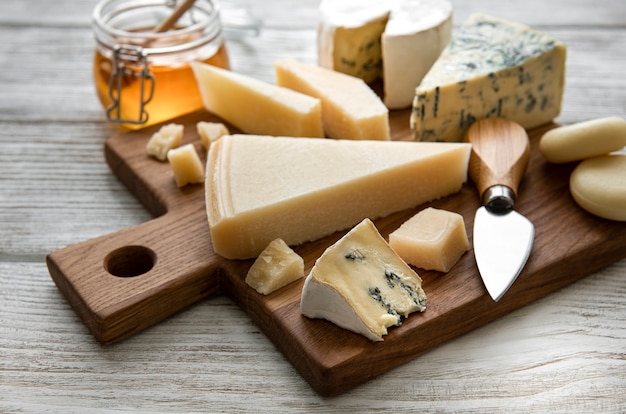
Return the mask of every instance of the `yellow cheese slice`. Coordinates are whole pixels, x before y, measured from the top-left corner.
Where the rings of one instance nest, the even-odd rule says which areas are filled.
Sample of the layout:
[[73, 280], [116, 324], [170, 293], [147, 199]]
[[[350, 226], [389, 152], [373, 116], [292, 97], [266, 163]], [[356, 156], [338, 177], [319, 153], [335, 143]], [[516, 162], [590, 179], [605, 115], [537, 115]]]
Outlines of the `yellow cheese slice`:
[[352, 226], [365, 218], [375, 219], [457, 192], [467, 179], [467, 168], [471, 146], [467, 143], [433, 143], [386, 141], [364, 141], [236, 135], [226, 135], [212, 145], [208, 155], [205, 184], [207, 213], [214, 251], [229, 259], [242, 259], [256, 257], [274, 239], [281, 238], [290, 246], [314, 240]]
[[380, 99], [362, 79], [324, 68], [292, 60], [283, 60], [275, 63], [276, 79], [277, 84], [314, 97], [320, 99], [322, 103], [322, 123], [327, 137], [340, 139], [373, 140], [390, 140], [388, 109]]
[[191, 62], [192, 66], [203, 100], [206, 109], [244, 132], [251, 134], [320, 137], [324, 137], [321, 118], [321, 105], [318, 99], [296, 92], [290, 89], [271, 84], [240, 74], [198, 62]]

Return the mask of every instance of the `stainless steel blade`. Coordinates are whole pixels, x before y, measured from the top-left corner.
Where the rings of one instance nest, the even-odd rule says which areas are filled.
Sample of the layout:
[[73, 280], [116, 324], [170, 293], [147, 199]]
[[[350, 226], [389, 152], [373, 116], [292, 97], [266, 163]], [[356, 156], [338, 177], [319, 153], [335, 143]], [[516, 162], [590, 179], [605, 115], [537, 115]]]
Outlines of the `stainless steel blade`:
[[516, 279], [525, 265], [532, 249], [535, 233], [533, 224], [525, 217], [513, 210], [509, 210], [506, 214], [495, 214], [482, 205], [477, 211], [475, 217], [473, 235], [474, 252], [479, 272], [490, 295], [495, 301], [499, 300]]

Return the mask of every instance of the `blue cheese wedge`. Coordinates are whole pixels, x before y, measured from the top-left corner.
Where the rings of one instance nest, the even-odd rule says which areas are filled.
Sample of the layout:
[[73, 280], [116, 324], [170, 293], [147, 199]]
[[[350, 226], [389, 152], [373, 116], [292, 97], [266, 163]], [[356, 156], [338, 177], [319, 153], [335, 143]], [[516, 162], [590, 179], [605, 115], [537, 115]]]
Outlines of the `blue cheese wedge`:
[[550, 122], [560, 113], [565, 81], [566, 46], [556, 39], [520, 24], [480, 14], [471, 16], [455, 35], [416, 89], [410, 121], [410, 126], [415, 139], [421, 141], [461, 141], [468, 127], [476, 120], [488, 117], [504, 117], [516, 122], [528, 129]]
[[301, 312], [305, 317], [325, 319], [343, 328], [362, 335], [373, 341], [382, 341], [389, 328], [401, 324], [401, 319], [416, 311], [424, 312], [426, 308], [426, 295], [421, 286], [421, 279], [391, 248], [380, 234], [371, 220], [365, 219], [327, 250], [318, 259], [304, 282], [301, 299]]

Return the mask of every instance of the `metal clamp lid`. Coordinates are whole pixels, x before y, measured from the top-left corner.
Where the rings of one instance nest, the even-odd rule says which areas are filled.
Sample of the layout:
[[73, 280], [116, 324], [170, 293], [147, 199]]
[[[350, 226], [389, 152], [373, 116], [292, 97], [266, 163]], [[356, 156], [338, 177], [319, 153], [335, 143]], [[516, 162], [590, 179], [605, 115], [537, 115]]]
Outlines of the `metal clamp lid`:
[[[154, 93], [155, 81], [154, 77], [149, 68], [147, 56], [142, 47], [136, 46], [128, 46], [116, 45], [113, 50], [112, 63], [113, 67], [113, 71], [109, 80], [109, 97], [111, 98], [112, 104], [108, 106], [106, 111], [107, 117], [111, 122], [134, 124], [143, 124], [148, 121], [149, 115], [145, 108], [152, 98]], [[124, 118], [121, 113], [122, 89], [125, 76], [138, 78], [140, 83], [139, 92], [139, 99], [140, 103], [137, 118]], [[127, 62], [140, 67], [140, 70], [133, 70], [127, 66]]]

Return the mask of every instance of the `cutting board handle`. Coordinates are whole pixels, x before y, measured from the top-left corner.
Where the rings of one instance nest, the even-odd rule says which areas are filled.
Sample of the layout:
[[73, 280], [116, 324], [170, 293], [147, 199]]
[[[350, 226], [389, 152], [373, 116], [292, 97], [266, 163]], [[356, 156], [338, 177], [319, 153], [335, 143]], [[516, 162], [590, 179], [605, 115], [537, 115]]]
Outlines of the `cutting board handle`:
[[501, 118], [487, 118], [478, 121], [471, 125], [466, 134], [466, 140], [472, 144], [472, 149], [469, 166], [469, 175], [477, 186], [481, 200], [488, 188], [498, 185], [503, 185], [509, 188], [517, 198], [518, 188], [529, 162], [530, 154], [529, 138], [524, 128], [515, 122]]
[[[46, 260], [52, 279], [92, 333], [102, 343], [113, 343], [136, 333], [203, 299], [219, 294], [219, 266], [222, 260], [211, 248], [207, 223], [200, 214], [181, 215], [169, 213], [155, 219], [120, 231], [58, 250], [48, 255]], [[182, 236], [192, 232], [202, 237], [186, 238]]]

